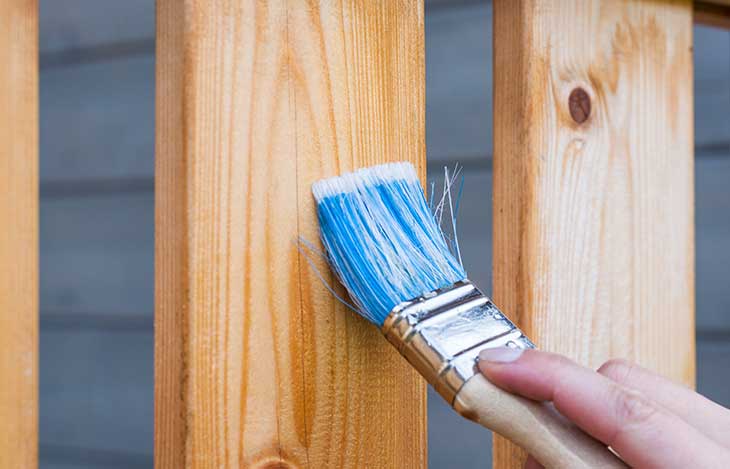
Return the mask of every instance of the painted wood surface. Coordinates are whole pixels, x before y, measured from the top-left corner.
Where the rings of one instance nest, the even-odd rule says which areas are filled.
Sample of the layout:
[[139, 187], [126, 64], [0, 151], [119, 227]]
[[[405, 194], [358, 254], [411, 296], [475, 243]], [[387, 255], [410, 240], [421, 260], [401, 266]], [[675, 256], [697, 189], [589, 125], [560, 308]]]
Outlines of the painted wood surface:
[[[595, 368], [610, 357], [626, 357], [690, 386], [695, 383], [692, 42], [692, 2], [588, 1], [557, 2], [545, 9], [540, 2], [499, 0], [494, 5], [495, 88], [494, 183], [494, 299], [541, 348], [565, 354]], [[521, 467], [525, 455], [502, 439], [495, 438], [494, 468]]]
[[[316, 242], [318, 231], [310, 187], [317, 178], [389, 160], [411, 160], [425, 176], [423, 11], [421, 2], [352, 2], [217, 2], [186, 4], [168, 0], [158, 3], [156, 222], [156, 428], [155, 461], [160, 468], [237, 466], [250, 467], [424, 467], [426, 458], [425, 385], [376, 330], [334, 300], [294, 245], [298, 234]], [[317, 259], [316, 265], [331, 283], [332, 279], [324, 264]]]
[[0, 235], [0, 467], [31, 469], [37, 467], [38, 397], [38, 161], [38, 8], [35, 0], [11, 0], [0, 2], [0, 114], [0, 218], [2, 225]]

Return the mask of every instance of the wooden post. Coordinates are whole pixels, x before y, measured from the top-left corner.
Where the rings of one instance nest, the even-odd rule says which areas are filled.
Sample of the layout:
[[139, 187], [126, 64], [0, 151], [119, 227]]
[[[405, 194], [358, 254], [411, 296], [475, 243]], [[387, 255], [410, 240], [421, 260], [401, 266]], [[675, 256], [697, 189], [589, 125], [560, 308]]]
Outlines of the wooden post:
[[0, 179], [0, 276], [0, 467], [29, 469], [37, 467], [38, 393], [38, 97], [38, 9], [36, 0], [3, 0], [0, 4]]
[[[694, 384], [695, 367], [694, 326], [692, 4], [688, 1], [573, 1], [496, 0], [494, 4], [494, 294], [496, 302], [509, 313], [541, 348], [564, 353], [594, 368], [610, 357], [626, 357], [688, 385]], [[495, 439], [494, 468], [522, 467], [523, 455], [500, 438]]]
[[[295, 245], [298, 234], [317, 243], [318, 231], [310, 185], [318, 178], [388, 160], [411, 160], [425, 176], [423, 7], [420, 1], [389, 2], [276, 0], [268, 2], [248, 0], [196, 2], [159, 0], [157, 13], [156, 310], [155, 459], [157, 468], [208, 467], [424, 467], [426, 463], [425, 384], [371, 326], [334, 300]], [[322, 261], [314, 261], [329, 283], [334, 281]]]

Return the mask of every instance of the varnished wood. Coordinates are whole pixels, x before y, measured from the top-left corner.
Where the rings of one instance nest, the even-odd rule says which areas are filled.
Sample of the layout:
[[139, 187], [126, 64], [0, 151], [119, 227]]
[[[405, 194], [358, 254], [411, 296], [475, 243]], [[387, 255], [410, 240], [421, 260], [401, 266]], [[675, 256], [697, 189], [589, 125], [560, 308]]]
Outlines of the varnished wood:
[[0, 115], [0, 222], [2, 226], [0, 230], [0, 468], [31, 469], [37, 467], [38, 393], [38, 120], [38, 9], [36, 0], [5, 0], [0, 3]]
[[[410, 160], [425, 174], [423, 9], [421, 2], [360, 1], [308, 2], [297, 0], [188, 2], [158, 1], [157, 126], [155, 459], [157, 468], [248, 467], [424, 467], [426, 463], [425, 384], [374, 328], [334, 300], [295, 245], [298, 234], [315, 243], [319, 236], [310, 186], [315, 179], [384, 161]], [[334, 282], [324, 263], [314, 255], [314, 263], [328, 282]]]
[[[695, 378], [694, 312], [693, 145], [692, 52], [692, 3], [581, 0], [553, 2], [499, 0], [494, 2], [494, 299], [541, 348], [562, 353], [594, 368], [610, 357], [625, 357], [691, 386]], [[499, 437], [495, 442], [494, 463], [495, 468], [520, 467], [525, 456]], [[569, 95], [579, 86], [590, 96], [591, 113], [583, 122], [570, 111]]]

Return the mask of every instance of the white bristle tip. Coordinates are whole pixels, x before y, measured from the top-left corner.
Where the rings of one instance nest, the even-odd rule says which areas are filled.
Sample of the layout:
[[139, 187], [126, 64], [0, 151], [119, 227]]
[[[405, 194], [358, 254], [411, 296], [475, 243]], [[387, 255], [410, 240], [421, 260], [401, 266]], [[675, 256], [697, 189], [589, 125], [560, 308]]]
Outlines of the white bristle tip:
[[312, 185], [312, 192], [317, 202], [319, 202], [325, 198], [334, 196], [339, 194], [353, 192], [360, 186], [370, 186], [381, 183], [397, 180], [402, 180], [409, 182], [419, 180], [412, 163], [402, 162], [388, 163], [358, 170], [354, 172], [346, 173], [339, 176], [323, 179], [316, 182]]

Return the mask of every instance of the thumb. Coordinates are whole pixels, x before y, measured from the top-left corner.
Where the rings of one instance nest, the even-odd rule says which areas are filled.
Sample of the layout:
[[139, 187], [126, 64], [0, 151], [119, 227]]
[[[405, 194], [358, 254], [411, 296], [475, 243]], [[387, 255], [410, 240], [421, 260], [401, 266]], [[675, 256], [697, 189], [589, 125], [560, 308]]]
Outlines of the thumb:
[[631, 466], [650, 467], [724, 467], [719, 463], [729, 456], [727, 452], [696, 429], [640, 391], [629, 389], [560, 355], [534, 350], [525, 350], [502, 347], [482, 350], [479, 356], [478, 368], [494, 384], [507, 391], [537, 401], [552, 401], [558, 411], [584, 431], [613, 449]]

